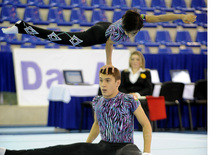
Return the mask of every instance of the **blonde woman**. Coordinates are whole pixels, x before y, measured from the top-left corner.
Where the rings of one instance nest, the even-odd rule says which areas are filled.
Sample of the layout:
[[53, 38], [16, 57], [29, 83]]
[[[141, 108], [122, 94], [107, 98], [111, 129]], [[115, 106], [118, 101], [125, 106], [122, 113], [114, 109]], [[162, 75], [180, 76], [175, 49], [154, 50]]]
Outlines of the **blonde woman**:
[[145, 59], [141, 52], [137, 51], [135, 51], [131, 53], [129, 60], [129, 68], [121, 72], [121, 84], [119, 88], [120, 91], [122, 92], [131, 94], [138, 98], [141, 96], [152, 95], [152, 88], [151, 75], [149, 70], [145, 68]]

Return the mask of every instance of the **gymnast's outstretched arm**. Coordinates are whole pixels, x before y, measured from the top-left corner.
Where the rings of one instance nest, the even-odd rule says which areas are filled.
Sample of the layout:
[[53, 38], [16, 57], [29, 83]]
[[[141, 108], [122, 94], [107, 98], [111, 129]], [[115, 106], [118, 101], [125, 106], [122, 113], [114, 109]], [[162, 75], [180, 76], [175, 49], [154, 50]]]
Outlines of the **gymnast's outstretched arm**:
[[94, 122], [91, 129], [88, 137], [86, 141], [87, 143], [91, 143], [96, 139], [99, 134], [99, 130], [100, 132], [98, 122], [95, 112], [94, 114]]
[[106, 49], [105, 47], [106, 51], [106, 65], [101, 68], [101, 70], [107, 69], [106, 70], [107, 74], [108, 72], [108, 68], [112, 68], [112, 72], [114, 72], [114, 66], [112, 64], [112, 56], [113, 46], [114, 42], [109, 38], [106, 43]]
[[140, 104], [137, 109], [134, 111], [134, 115], [135, 115], [138, 121], [141, 125], [143, 129], [143, 134], [144, 144], [144, 148], [143, 152], [146, 154], [150, 154], [151, 150], [151, 146], [152, 134], [152, 130], [151, 125], [146, 115], [145, 114], [144, 110], [142, 108]]
[[186, 15], [184, 14], [165, 14], [163, 15], [146, 15], [146, 22], [154, 23], [157, 22], [163, 22], [172, 21], [180, 19], [184, 21], [183, 22], [188, 24], [192, 23], [196, 21], [196, 16], [191, 14]]

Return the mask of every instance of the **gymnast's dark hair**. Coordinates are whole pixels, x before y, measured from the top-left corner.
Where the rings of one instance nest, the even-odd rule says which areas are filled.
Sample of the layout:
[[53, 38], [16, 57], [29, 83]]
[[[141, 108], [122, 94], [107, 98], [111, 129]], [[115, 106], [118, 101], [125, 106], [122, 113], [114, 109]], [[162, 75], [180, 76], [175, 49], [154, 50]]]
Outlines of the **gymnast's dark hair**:
[[135, 30], [140, 30], [143, 26], [143, 20], [140, 14], [137, 10], [138, 9], [132, 9], [134, 10], [130, 10], [126, 11], [126, 12], [122, 17], [122, 26], [125, 31], [129, 32]]

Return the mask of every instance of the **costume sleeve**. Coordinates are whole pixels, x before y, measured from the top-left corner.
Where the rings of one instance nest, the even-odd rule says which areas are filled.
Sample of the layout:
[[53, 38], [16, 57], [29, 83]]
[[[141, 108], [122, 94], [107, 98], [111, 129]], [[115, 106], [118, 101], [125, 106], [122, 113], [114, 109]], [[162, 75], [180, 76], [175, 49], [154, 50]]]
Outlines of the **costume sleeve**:
[[140, 105], [140, 101], [135, 97], [132, 95], [127, 94], [126, 97], [125, 101], [126, 100], [128, 100], [130, 104], [129, 105], [130, 110], [133, 114], [134, 112], [138, 107]]
[[105, 33], [105, 36], [106, 38], [110, 38], [113, 42], [118, 43], [128, 40], [128, 36], [125, 33], [122, 27], [122, 19], [119, 19], [119, 20], [109, 26]]
[[115, 41], [115, 43], [119, 41], [120, 37], [119, 39], [119, 30], [117, 28], [115, 23], [114, 23], [110, 25], [108, 29], [107, 29], [105, 34], [106, 38], [110, 38], [114, 43]]
[[92, 101], [92, 105], [94, 112], [96, 107], [96, 106], [101, 96], [95, 96]]

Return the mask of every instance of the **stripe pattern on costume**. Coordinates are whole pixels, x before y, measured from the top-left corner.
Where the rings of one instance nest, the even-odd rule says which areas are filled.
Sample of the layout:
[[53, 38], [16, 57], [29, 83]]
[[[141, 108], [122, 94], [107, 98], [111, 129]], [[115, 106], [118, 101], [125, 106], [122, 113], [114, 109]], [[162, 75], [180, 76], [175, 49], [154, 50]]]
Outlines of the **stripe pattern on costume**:
[[134, 99], [132, 95], [127, 94], [119, 92], [116, 96], [116, 97], [110, 99], [106, 99], [102, 96], [96, 96], [93, 100], [93, 107], [96, 113], [97, 118], [99, 126], [101, 137], [101, 139], [108, 142], [119, 143], [132, 143], [134, 142], [133, 138], [134, 124], [134, 112], [138, 107], [140, 104], [140, 102]]

